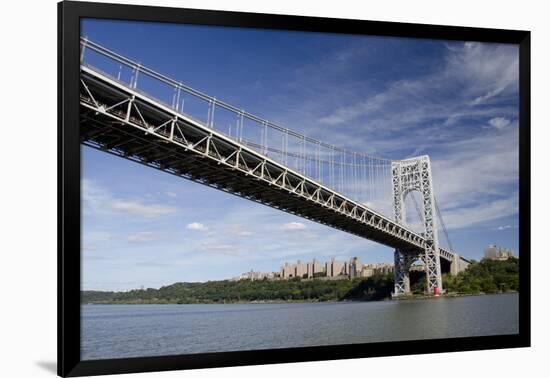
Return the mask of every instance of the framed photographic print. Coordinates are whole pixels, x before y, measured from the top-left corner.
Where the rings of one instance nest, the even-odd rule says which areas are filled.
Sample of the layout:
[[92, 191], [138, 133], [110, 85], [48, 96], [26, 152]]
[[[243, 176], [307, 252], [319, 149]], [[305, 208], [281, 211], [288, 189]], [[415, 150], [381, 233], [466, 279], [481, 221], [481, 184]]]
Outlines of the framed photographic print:
[[530, 159], [530, 32], [519, 31], [77, 2], [60, 2], [59, 9], [59, 312], [58, 375], [75, 376], [516, 347], [530, 345]]

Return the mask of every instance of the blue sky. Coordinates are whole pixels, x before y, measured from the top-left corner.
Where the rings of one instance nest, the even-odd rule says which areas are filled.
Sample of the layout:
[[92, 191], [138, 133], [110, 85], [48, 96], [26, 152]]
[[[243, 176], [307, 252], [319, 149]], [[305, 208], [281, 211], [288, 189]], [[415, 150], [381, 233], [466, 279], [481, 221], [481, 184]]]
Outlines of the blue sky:
[[[518, 48], [512, 45], [328, 34], [112, 21], [83, 20], [81, 33], [92, 40], [215, 97], [309, 136], [352, 150], [395, 159], [427, 154], [431, 157], [435, 191], [455, 249], [467, 257], [479, 259], [487, 244], [494, 243], [513, 249], [518, 255]], [[157, 287], [179, 281], [200, 281], [229, 278], [251, 269], [267, 271], [277, 270], [284, 261], [319, 259], [359, 257], [364, 262], [392, 262], [392, 250], [375, 243], [182, 179], [100, 152], [82, 147], [83, 214], [82, 226], [83, 289], [122, 290], [140, 287]]]

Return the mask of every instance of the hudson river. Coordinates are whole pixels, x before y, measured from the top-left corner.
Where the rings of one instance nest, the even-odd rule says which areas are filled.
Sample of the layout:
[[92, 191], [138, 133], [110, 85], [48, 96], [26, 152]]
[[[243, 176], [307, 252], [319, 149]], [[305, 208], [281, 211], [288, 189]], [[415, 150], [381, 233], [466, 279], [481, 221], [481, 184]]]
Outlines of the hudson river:
[[295, 347], [421, 339], [508, 334], [518, 333], [518, 294], [503, 294], [424, 300], [365, 302], [255, 304], [159, 305], [82, 305], [82, 360], [211, 352]]

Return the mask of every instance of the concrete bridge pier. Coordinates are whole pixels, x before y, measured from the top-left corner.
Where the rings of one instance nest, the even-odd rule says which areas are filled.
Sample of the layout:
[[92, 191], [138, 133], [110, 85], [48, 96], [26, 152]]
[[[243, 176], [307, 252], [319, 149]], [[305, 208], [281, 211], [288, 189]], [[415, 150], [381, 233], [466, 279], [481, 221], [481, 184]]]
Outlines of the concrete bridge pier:
[[460, 255], [455, 253], [450, 263], [450, 267], [449, 271], [452, 276], [456, 276], [459, 273], [463, 271], [469, 266], [469, 262], [462, 259]]
[[409, 252], [396, 249], [394, 252], [394, 292], [392, 293], [392, 297], [406, 295], [411, 295], [410, 279], [410, 275], [409, 274], [411, 265], [418, 257], [418, 255]]
[[452, 276], [456, 276], [459, 272], [460, 259], [458, 255], [456, 254], [454, 254], [452, 260], [450, 264], [450, 273]]

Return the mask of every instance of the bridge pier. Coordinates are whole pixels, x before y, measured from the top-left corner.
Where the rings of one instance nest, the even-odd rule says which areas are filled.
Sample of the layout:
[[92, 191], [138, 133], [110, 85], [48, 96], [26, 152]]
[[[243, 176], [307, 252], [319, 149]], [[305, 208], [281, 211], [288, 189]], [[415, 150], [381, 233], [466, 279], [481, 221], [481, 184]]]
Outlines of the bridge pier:
[[[425, 239], [422, 257], [425, 266], [427, 285], [427, 295], [439, 295], [442, 291], [442, 285], [437, 223], [430, 160], [427, 155], [414, 158], [392, 162], [392, 183], [393, 203], [395, 220], [402, 225], [406, 222], [405, 209], [405, 198], [411, 192], [416, 191], [421, 194], [423, 208], [422, 219], [424, 230], [423, 235]], [[402, 257], [397, 256], [395, 260], [395, 294], [406, 293], [405, 283], [408, 279], [408, 269]]]
[[460, 255], [458, 254], [453, 254], [453, 257], [450, 263], [450, 267], [449, 271], [452, 276], [456, 276], [459, 273], [463, 271], [468, 267], [470, 263], [466, 260], [462, 259]]
[[460, 266], [460, 259], [458, 255], [459, 254], [454, 254], [454, 255], [450, 264], [450, 273], [452, 276], [456, 276], [459, 272]]
[[391, 295], [394, 297], [406, 295], [411, 295], [410, 278], [409, 274], [411, 265], [419, 256], [396, 249], [394, 252], [394, 291]]
[[[212, 113], [206, 123], [194, 119], [177, 108], [170, 107], [137, 90], [135, 79], [131, 84], [120, 82], [86, 64], [81, 66], [80, 105], [80, 135], [82, 144], [230, 193], [372, 240], [396, 249], [395, 254], [395, 295], [410, 294], [409, 269], [413, 259], [422, 258], [426, 268], [427, 292], [431, 294], [442, 293], [440, 251], [437, 235], [437, 212], [433, 190], [429, 156], [424, 156], [391, 162], [393, 200], [395, 221], [327, 186], [305, 176], [301, 171], [288, 166], [286, 146], [284, 163], [266, 155], [266, 145], [260, 144], [264, 152], [258, 151], [241, 138], [244, 118], [260, 123], [265, 131], [267, 127], [280, 128], [227, 104], [225, 108], [240, 118], [240, 134], [238, 138], [225, 135], [224, 131], [213, 128]], [[407, 228], [404, 203], [407, 195], [413, 191], [420, 193], [423, 207], [420, 217], [424, 227], [423, 233]], [[164, 77], [165, 83], [178, 91], [183, 90], [193, 96], [212, 105], [215, 99], [185, 87], [171, 79]], [[159, 80], [157, 73], [127, 59], [127, 66], [155, 80]], [[107, 58], [118, 62], [119, 57], [105, 49], [88, 41], [85, 46]], [[460, 271], [465, 266], [462, 259], [452, 269]], [[452, 259], [450, 252], [442, 251], [445, 261]], [[288, 129], [285, 134], [287, 144], [289, 134]], [[304, 162], [306, 156], [298, 156]], [[306, 141], [302, 134], [301, 141]]]

